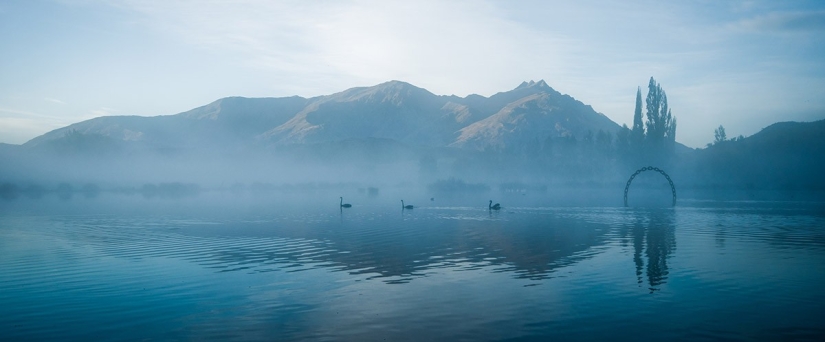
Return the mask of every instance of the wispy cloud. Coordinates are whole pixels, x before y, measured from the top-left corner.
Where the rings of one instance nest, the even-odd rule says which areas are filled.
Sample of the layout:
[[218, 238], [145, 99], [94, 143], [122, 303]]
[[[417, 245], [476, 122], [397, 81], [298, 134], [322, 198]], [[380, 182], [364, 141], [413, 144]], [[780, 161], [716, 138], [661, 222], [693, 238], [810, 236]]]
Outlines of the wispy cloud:
[[[687, 2], [582, 0], [574, 2], [476, 0], [472, 1], [350, 1], [187, 0], [57, 0], [64, 5], [81, 7], [97, 15], [83, 24], [101, 30], [113, 25], [111, 21], [94, 22], [97, 17], [115, 18], [120, 34], [137, 38], [120, 47], [118, 42], [89, 40], [87, 35], [69, 37], [104, 52], [123, 48], [144, 51], [175, 44], [175, 54], [162, 55], [144, 68], [121, 68], [122, 64], [143, 66], [147, 55], [118, 54], [115, 63], [101, 56], [101, 61], [124, 78], [144, 81], [124, 83], [116, 89], [100, 85], [119, 81], [88, 83], [81, 89], [73, 89], [77, 77], [53, 81], [74, 92], [45, 90], [31, 93], [72, 99], [62, 107], [61, 100], [28, 94], [30, 106], [0, 97], [7, 106], [71, 116], [74, 121], [117, 113], [102, 103], [128, 113], [173, 113], [207, 96], [312, 96], [329, 94], [355, 86], [367, 86], [394, 79], [410, 82], [438, 94], [491, 94], [511, 88], [526, 80], [544, 78], [551, 86], [586, 103], [621, 124], [632, 120], [635, 90], [653, 76], [667, 89], [674, 113], [680, 117], [679, 141], [702, 147], [722, 117], [728, 130], [753, 124], [755, 115], [776, 121], [784, 119], [786, 99], [804, 99], [808, 109], [825, 108], [825, 98], [819, 95], [825, 72], [821, 59], [825, 27], [825, 4], [816, 1], [780, 2], [773, 1]], [[132, 92], [158, 101], [137, 101]], [[185, 87], [153, 86], [178, 82]], [[97, 64], [86, 68], [98, 71]]]
[[105, 116], [109, 116], [118, 111], [115, 109], [105, 107], [101, 107], [90, 111], [91, 116], [93, 116], [88, 118]]
[[801, 32], [822, 34], [825, 30], [825, 11], [797, 11], [793, 12], [776, 12], [759, 15], [754, 17], [741, 20], [733, 24], [733, 27], [745, 31], [783, 33], [797, 33]]
[[37, 135], [32, 132], [40, 132], [40, 134], [62, 127], [66, 126], [72, 123], [70, 118], [63, 118], [29, 111], [13, 109], [13, 108], [0, 107], [0, 136], [3, 143], [22, 144]]
[[47, 98], [49, 97], [45, 98], [44, 99], [44, 100], [49, 102], [58, 104], [62, 105], [66, 105], [66, 102], [63, 101], [58, 99], [52, 98]]
[[239, 64], [273, 73], [285, 84], [287, 80], [299, 84], [317, 79], [315, 86], [326, 92], [357, 85], [367, 85], [392, 79], [402, 79], [438, 92], [465, 94], [478, 91], [490, 93], [501, 90], [501, 80], [505, 79], [514, 86], [527, 78], [537, 77], [542, 72], [561, 72], [571, 63], [561, 57], [576, 49], [578, 43], [561, 35], [533, 30], [515, 21], [503, 17], [499, 7], [484, 1], [464, 2], [418, 1], [414, 3], [375, 1], [321, 2], [221, 1], [199, 2], [136, 1], [124, 0], [113, 3], [143, 14], [146, 24], [160, 31], [174, 33], [184, 42], [221, 54], [231, 53]]
[[64, 124], [45, 121], [37, 119], [29, 118], [0, 117], [0, 134], [3, 138], [2, 143], [22, 144], [31, 139], [32, 137], [28, 132], [35, 131], [41, 131], [45, 132], [65, 126]]
[[41, 118], [46, 119], [59, 120], [60, 118], [56, 116], [42, 114], [24, 110], [20, 110], [12, 108], [4, 107], [0, 107], [0, 113], [4, 114], [3, 117], [7, 117], [30, 118]]

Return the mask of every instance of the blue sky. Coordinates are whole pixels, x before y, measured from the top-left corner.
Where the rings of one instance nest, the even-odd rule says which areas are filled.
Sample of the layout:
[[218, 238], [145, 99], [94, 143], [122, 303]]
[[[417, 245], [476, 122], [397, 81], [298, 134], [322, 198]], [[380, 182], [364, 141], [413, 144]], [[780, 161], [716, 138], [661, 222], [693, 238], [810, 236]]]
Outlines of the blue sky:
[[18, 144], [67, 124], [105, 115], [165, 115], [179, 113], [227, 96], [266, 97], [326, 95], [356, 86], [368, 86], [395, 79], [408, 82], [437, 94], [464, 96], [473, 93], [487, 96], [516, 87], [522, 81], [543, 79], [557, 90], [577, 98], [620, 124], [631, 124], [636, 87], [645, 87], [651, 75], [663, 85], [678, 123], [677, 141], [698, 148], [713, 140], [713, 129], [723, 124], [729, 136], [753, 134], [776, 121], [811, 121], [825, 118], [825, 1], [517, 1], [215, 1], [106, 0], [0, 1], [0, 142]]

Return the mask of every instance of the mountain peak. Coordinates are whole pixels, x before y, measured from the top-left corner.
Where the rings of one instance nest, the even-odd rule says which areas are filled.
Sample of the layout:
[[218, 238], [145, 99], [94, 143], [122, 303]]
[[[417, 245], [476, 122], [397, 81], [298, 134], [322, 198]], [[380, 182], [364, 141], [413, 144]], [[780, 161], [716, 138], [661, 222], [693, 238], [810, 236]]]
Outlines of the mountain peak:
[[551, 89], [547, 83], [542, 79], [537, 82], [532, 80], [528, 81], [530, 82], [525, 81], [520, 84], [516, 89], [533, 88], [544, 88]]
[[392, 80], [370, 87], [364, 89], [373, 90], [392, 91], [411, 90], [424, 90], [409, 83], [397, 80]]
[[376, 86], [401, 86], [408, 87], [406, 86], [415, 87], [411, 84], [403, 81], [397, 80], [391, 80], [386, 82], [385, 82], [378, 85]]
[[352, 88], [336, 94], [329, 98], [338, 101], [365, 101], [390, 102], [399, 105], [403, 102], [408, 101], [416, 101], [412, 98], [418, 98], [434, 95], [425, 89], [417, 87], [409, 83], [397, 80], [393, 80], [369, 87]]

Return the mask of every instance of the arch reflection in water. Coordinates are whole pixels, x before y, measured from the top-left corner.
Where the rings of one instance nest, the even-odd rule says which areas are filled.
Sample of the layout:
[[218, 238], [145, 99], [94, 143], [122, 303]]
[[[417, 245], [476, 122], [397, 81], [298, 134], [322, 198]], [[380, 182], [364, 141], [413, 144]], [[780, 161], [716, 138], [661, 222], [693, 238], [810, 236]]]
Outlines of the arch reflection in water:
[[660, 210], [646, 210], [632, 211], [631, 223], [622, 228], [622, 239], [632, 239], [633, 257], [637, 281], [640, 286], [646, 282], [651, 293], [660, 289], [666, 282], [669, 274], [668, 261], [676, 249], [674, 211], [666, 209]]

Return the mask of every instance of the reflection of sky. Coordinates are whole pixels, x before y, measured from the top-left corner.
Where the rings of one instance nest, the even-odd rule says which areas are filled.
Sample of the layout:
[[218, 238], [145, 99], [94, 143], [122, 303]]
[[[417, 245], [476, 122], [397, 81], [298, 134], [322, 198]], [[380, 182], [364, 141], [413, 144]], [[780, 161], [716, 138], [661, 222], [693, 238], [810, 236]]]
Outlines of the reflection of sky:
[[227, 96], [316, 96], [395, 79], [406, 81], [441, 95], [492, 94], [514, 88], [522, 81], [544, 79], [560, 92], [570, 94], [619, 123], [631, 125], [636, 86], [645, 87], [650, 76], [656, 77], [668, 93], [671, 107], [679, 120], [677, 140], [695, 148], [712, 141], [714, 127], [725, 125], [729, 137], [752, 134], [774, 121], [823, 119], [823, 68], [825, 7], [821, 1], [619, 2], [596, 0], [569, 2], [520, 1], [312, 2], [198, 2], [149, 0], [89, 1], [6, 1], [0, 5], [0, 46], [6, 47], [0, 57], [0, 142], [21, 143], [55, 128], [100, 115], [161, 115], [182, 112]]
[[[687, 208], [642, 210], [618, 208], [512, 208], [512, 214], [492, 217], [484, 210], [423, 209], [401, 217], [395, 209], [389, 217], [362, 215], [353, 210], [342, 223], [335, 213], [284, 214], [284, 218], [251, 215], [237, 218], [138, 215], [127, 217], [106, 215], [54, 216], [7, 215], [0, 219], [0, 289], [0, 329], [17, 323], [33, 329], [21, 331], [41, 336], [75, 336], [70, 332], [96, 332], [133, 339], [144, 336], [177, 339], [225, 338], [232, 339], [270, 339], [279, 337], [417, 340], [439, 337], [450, 339], [498, 339], [545, 334], [575, 338], [606, 338], [619, 331], [633, 331], [634, 337], [686, 337], [692, 332], [714, 334], [793, 324], [774, 321], [754, 306], [766, 307], [804, 327], [823, 327], [809, 317], [821, 317], [821, 292], [810, 291], [824, 280], [819, 267], [823, 258], [822, 217], [770, 212]], [[678, 247], [666, 256], [669, 275], [653, 294], [636, 280], [633, 239], [623, 229], [638, 223], [646, 230], [669, 229]], [[523, 270], [542, 269], [530, 262], [551, 264], [545, 277], [522, 277]], [[565, 244], [581, 245], [562, 257], [552, 257]], [[403, 270], [414, 261], [429, 261], [411, 274]], [[725, 325], [733, 317], [742, 317], [741, 325]], [[452, 218], [430, 228], [439, 216]], [[476, 250], [488, 253], [480, 259], [472, 256]], [[722, 227], [726, 244], [718, 245]], [[643, 250], [651, 244], [646, 232]], [[531, 237], [542, 247], [529, 246]], [[455, 220], [462, 215], [474, 220]], [[380, 270], [397, 270], [384, 275]]]

